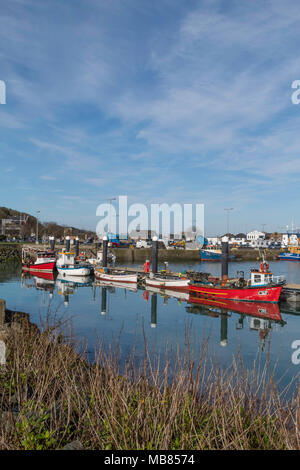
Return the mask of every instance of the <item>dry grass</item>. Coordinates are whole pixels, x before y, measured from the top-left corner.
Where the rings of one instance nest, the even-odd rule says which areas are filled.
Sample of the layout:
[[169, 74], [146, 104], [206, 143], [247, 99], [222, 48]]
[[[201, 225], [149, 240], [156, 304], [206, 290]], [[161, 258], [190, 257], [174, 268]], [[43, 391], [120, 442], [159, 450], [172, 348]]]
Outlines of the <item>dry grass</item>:
[[170, 366], [168, 359], [161, 365], [158, 359], [151, 361], [145, 351], [145, 359], [140, 369], [136, 371], [134, 354], [127, 362], [124, 371], [120, 374], [118, 354], [105, 353], [100, 344], [95, 363], [91, 366], [84, 357], [77, 354], [72, 344], [47, 325], [42, 333], [24, 320], [10, 329], [7, 342], [8, 356], [7, 366], [0, 371], [0, 449], [59, 449], [72, 440], [80, 440], [86, 449], [160, 450], [185, 449], [299, 449], [300, 391], [296, 398], [287, 401], [279, 394], [267, 369], [246, 372], [240, 362], [234, 362], [230, 370], [224, 371], [208, 366], [205, 349], [196, 364], [190, 354]]

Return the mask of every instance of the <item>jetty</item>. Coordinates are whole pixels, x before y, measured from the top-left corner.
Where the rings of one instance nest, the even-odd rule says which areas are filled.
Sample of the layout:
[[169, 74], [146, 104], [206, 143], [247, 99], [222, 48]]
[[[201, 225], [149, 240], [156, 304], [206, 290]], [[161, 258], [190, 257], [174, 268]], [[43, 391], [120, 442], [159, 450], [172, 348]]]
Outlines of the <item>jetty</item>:
[[294, 284], [288, 283], [283, 286], [280, 298], [280, 300], [284, 300], [283, 301], [296, 303], [300, 302], [300, 284]]

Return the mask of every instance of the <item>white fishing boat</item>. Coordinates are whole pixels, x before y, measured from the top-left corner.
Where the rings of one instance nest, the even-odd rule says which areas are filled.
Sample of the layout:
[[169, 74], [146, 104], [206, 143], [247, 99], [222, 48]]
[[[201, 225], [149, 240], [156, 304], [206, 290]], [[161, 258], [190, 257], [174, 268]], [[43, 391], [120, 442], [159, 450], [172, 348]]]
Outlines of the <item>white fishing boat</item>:
[[151, 276], [150, 274], [150, 277], [145, 279], [146, 286], [153, 287], [160, 289], [186, 290], [188, 290], [188, 288], [190, 281], [189, 279], [183, 277], [171, 276], [163, 276], [157, 275]]
[[75, 253], [63, 251], [59, 253], [59, 257], [56, 263], [56, 267], [59, 273], [65, 276], [89, 276], [91, 273], [91, 267], [75, 263]]
[[134, 283], [136, 284], [138, 280], [137, 274], [132, 273], [128, 273], [125, 271], [118, 271], [110, 270], [107, 268], [99, 268], [94, 270], [94, 274], [96, 279], [104, 281], [107, 281], [121, 283]]

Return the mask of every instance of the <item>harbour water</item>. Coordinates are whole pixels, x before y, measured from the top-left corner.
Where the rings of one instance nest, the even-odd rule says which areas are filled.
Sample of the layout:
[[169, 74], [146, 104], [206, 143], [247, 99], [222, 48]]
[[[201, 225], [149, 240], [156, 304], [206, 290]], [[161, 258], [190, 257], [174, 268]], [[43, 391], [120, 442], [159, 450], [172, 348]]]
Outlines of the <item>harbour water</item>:
[[[254, 362], [269, 360], [272, 366], [276, 364], [275, 375], [277, 379], [281, 378], [281, 386], [285, 385], [300, 373], [300, 365], [294, 364], [292, 360], [293, 349], [291, 344], [296, 340], [300, 340], [300, 306], [284, 304], [275, 305], [273, 320], [268, 319], [263, 307], [259, 312], [253, 305], [253, 310], [243, 309], [242, 302], [239, 309], [229, 310], [219, 305], [190, 303], [188, 297], [165, 296], [162, 292], [150, 292], [145, 290], [101, 285], [97, 285], [92, 278], [72, 281], [56, 279], [55, 281], [28, 275], [22, 276], [21, 268], [15, 265], [7, 265], [0, 270], [0, 298], [5, 299], [8, 309], [29, 313], [31, 321], [39, 325], [49, 313], [71, 321], [75, 337], [86, 345], [91, 361], [100, 340], [105, 348], [119, 348], [124, 360], [135, 349], [136, 360], [143, 358], [146, 344], [150, 357], [159, 354], [173, 358], [178, 354], [184, 355], [188, 344], [196, 360], [200, 355], [203, 344], [207, 344], [208, 353], [214, 364], [225, 368], [231, 365], [233, 356], [240, 354], [246, 367], [251, 368]], [[300, 283], [300, 263], [294, 262], [276, 261], [270, 263], [270, 267], [275, 275], [285, 275], [289, 283]], [[219, 263], [198, 263], [188, 265], [170, 265], [173, 271], [182, 272], [186, 269], [205, 271], [219, 276], [221, 267]], [[229, 267], [229, 275], [234, 276], [237, 271], [244, 271], [246, 279], [251, 268], [256, 266], [251, 262], [230, 262]]]

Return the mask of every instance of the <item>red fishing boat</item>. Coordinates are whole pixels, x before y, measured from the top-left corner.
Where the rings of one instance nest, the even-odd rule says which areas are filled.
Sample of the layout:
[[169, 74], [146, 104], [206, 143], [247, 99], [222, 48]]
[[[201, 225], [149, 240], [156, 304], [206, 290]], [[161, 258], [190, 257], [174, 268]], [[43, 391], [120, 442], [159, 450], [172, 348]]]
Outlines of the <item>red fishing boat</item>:
[[282, 287], [285, 282], [283, 276], [273, 276], [269, 269], [269, 265], [263, 261], [260, 265], [260, 269], [252, 269], [250, 279], [246, 280], [243, 276], [233, 279], [223, 279], [209, 276], [204, 280], [194, 281], [189, 284], [189, 292], [192, 294], [196, 293], [201, 295], [203, 298], [224, 299], [251, 302], [271, 302], [278, 303]]
[[46, 252], [37, 252], [37, 256], [35, 260], [23, 256], [23, 270], [37, 273], [41, 272], [42, 273], [53, 273], [56, 265], [56, 257], [55, 252], [50, 252], [44, 251]]

